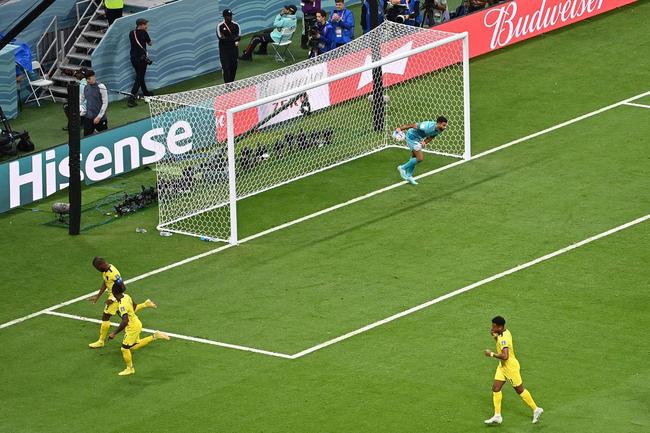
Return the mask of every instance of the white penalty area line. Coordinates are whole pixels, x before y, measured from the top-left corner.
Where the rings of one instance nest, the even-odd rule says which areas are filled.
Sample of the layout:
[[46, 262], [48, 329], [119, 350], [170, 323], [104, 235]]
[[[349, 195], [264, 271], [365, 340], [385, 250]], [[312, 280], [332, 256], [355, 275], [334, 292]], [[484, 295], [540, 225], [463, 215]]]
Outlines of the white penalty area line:
[[643, 104], [637, 103], [628, 102], [623, 105], [625, 105], [632, 106], [641, 108], [650, 109], [650, 105]]
[[528, 268], [563, 254], [600, 239], [625, 229], [641, 223], [650, 219], [650, 213], [644, 216], [606, 231], [560, 249], [525, 263], [496, 274], [421, 304], [365, 326], [292, 355], [291, 359], [296, 359], [355, 336], [414, 313], [451, 298], [520, 271]]
[[[470, 160], [460, 160], [417, 176], [416, 179], [427, 177], [480, 158], [567, 126], [644, 97], [650, 95], [650, 91], [648, 91], [626, 99], [545, 129], [475, 155]], [[240, 240], [238, 243], [242, 244], [328, 213], [359, 202], [408, 184], [408, 182], [402, 181], [369, 193], [291, 221], [266, 230]], [[212, 255], [233, 247], [234, 245], [228, 244], [145, 273], [124, 281], [128, 284], [166, 271]], [[97, 291], [93, 291], [86, 294], [22, 317], [0, 324], [0, 329], [6, 328], [77, 302], [88, 298]]]
[[[184, 335], [165, 331], [161, 331], [173, 338], [185, 340], [193, 342], [205, 344], [254, 353], [288, 359], [292, 359], [292, 355], [259, 349], [238, 345], [231, 344], [212, 340]], [[101, 320], [54, 311], [48, 311], [44, 314], [75, 320], [101, 324]], [[141, 331], [153, 334], [155, 330], [144, 328]], [[110, 322], [111, 326], [118, 327], [117, 323]]]

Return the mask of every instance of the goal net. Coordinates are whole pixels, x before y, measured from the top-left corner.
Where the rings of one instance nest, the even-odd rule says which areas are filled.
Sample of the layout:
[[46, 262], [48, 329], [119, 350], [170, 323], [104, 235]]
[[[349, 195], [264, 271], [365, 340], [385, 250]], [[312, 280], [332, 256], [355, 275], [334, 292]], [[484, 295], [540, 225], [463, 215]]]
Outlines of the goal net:
[[343, 46], [320, 56], [261, 75], [218, 86], [151, 98], [150, 105], [153, 126], [160, 132], [168, 131], [167, 152], [157, 165], [159, 197], [159, 229], [184, 234], [237, 243], [237, 201], [390, 147], [405, 145], [393, 140], [392, 133], [397, 127], [443, 116], [449, 120], [447, 130], [432, 141], [425, 151], [458, 158], [470, 158], [468, 54], [467, 35], [420, 28], [385, 22], [381, 26]]

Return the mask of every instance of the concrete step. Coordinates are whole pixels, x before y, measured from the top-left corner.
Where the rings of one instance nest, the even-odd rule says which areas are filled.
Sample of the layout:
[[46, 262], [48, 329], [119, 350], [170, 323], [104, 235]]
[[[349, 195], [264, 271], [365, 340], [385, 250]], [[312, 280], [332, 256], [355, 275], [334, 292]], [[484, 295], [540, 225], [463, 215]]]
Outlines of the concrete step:
[[105, 35], [105, 33], [93, 31], [89, 31], [87, 30], [82, 33], [83, 37], [97, 39], [102, 39]]
[[53, 77], [51, 79], [55, 81], [66, 82], [73, 82], [78, 81], [75, 77], [66, 75], [62, 73], [58, 70]]
[[92, 59], [90, 55], [76, 52], [69, 52], [67, 55], [68, 58], [73, 58], [82, 60], [87, 61], [91, 61], [91, 59]]
[[75, 42], [74, 46], [85, 49], [96, 49], [98, 45], [98, 44], [90, 42], [82, 41], [78, 41], [76, 42]]
[[49, 86], [50, 89], [53, 93], [58, 94], [67, 95], [67, 87], [59, 86]]
[[89, 24], [95, 26], [103, 28], [108, 28], [109, 26], [107, 21], [103, 20], [96, 19], [91, 21], [90, 20]]
[[84, 66], [72, 63], [68, 63], [66, 62], [59, 65], [59, 68], [63, 69], [67, 69], [75, 71], [83, 67]]

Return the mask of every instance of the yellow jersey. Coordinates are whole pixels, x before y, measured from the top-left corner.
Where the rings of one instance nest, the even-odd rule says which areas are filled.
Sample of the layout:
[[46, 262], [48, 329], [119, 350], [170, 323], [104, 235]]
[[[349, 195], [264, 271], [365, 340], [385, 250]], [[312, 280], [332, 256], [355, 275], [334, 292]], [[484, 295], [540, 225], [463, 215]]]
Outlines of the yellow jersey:
[[121, 276], [117, 268], [113, 265], [109, 265], [109, 269], [101, 274], [108, 292], [109, 297], [112, 297], [112, 289], [115, 282], [122, 280]]
[[508, 348], [509, 355], [506, 361], [501, 360], [500, 362], [502, 367], [508, 369], [519, 369], [519, 363], [516, 358], [515, 351], [512, 338], [510, 331], [506, 329], [503, 333], [499, 334], [494, 337], [496, 341], [496, 350], [497, 354], [501, 354], [504, 348]]
[[120, 300], [119, 303], [118, 313], [121, 318], [124, 314], [128, 315], [129, 320], [128, 324], [126, 328], [126, 332], [133, 331], [138, 331], [142, 328], [142, 324], [139, 319], [135, 313], [134, 305], [132, 299], [129, 295], [125, 293]]

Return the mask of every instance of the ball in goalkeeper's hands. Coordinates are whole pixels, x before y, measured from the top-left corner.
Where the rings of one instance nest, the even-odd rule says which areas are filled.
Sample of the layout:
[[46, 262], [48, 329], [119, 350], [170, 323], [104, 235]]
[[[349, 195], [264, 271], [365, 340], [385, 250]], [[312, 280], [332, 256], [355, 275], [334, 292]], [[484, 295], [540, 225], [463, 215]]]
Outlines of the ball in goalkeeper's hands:
[[400, 142], [405, 140], [405, 135], [402, 131], [398, 129], [399, 130], [395, 130], [392, 135], [395, 140]]

